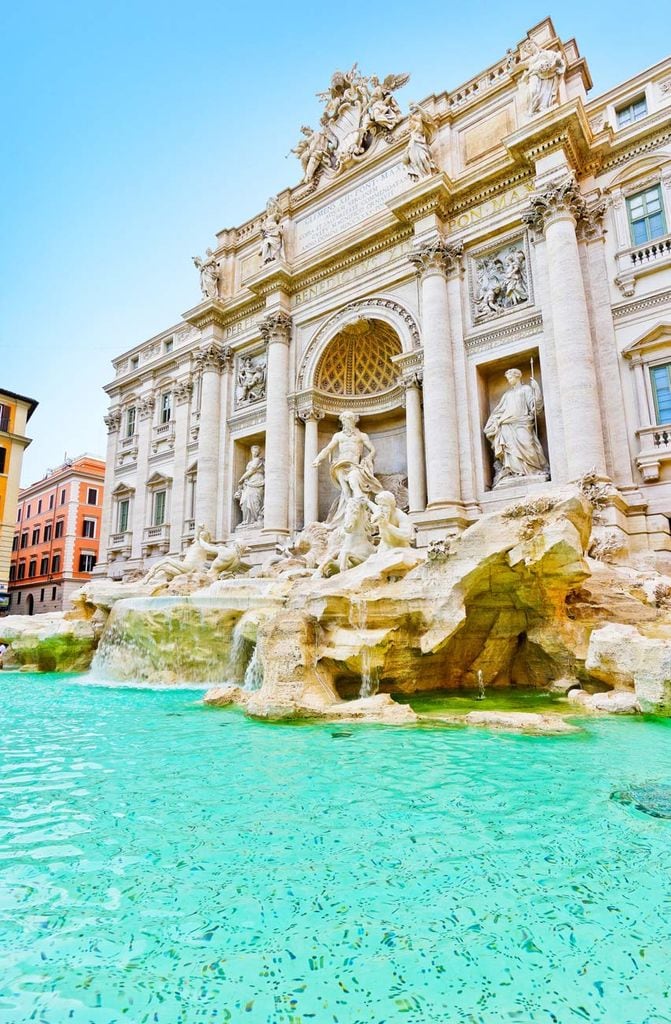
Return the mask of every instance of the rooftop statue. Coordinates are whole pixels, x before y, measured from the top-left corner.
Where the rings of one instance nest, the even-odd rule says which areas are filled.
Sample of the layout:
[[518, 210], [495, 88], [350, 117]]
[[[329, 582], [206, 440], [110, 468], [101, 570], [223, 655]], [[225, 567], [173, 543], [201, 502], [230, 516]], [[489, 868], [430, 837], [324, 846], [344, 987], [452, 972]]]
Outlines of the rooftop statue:
[[266, 207], [266, 212], [261, 225], [261, 236], [262, 240], [261, 253], [261, 260], [263, 265], [274, 261], [283, 257], [283, 241], [282, 210], [276, 198], [269, 198]]
[[197, 256], [192, 257], [193, 262], [199, 271], [200, 275], [200, 285], [203, 299], [214, 299], [218, 298], [219, 273], [219, 263], [216, 259], [211, 248], [207, 248], [204, 260]]
[[529, 114], [533, 115], [551, 109], [556, 103], [558, 98], [559, 84], [566, 71], [566, 64], [562, 54], [554, 50], [542, 49], [534, 41], [530, 41], [529, 45], [531, 52], [527, 63], [527, 67], [522, 80], [529, 82]]
[[299, 157], [304, 172], [303, 183], [315, 182], [323, 170], [337, 173], [361, 158], [371, 146], [376, 136], [387, 136], [402, 121], [402, 114], [393, 94], [409, 81], [409, 74], [389, 75], [382, 81], [376, 76], [363, 76], [355, 63], [348, 72], [336, 71], [332, 76], [329, 89], [316, 95], [325, 105], [317, 131], [305, 125], [300, 128], [304, 136], [292, 151]]
[[409, 137], [403, 160], [406, 165], [409, 177], [414, 181], [424, 178], [437, 170], [436, 165], [431, 155], [430, 145], [437, 124], [431, 115], [415, 103], [411, 103], [408, 121]]

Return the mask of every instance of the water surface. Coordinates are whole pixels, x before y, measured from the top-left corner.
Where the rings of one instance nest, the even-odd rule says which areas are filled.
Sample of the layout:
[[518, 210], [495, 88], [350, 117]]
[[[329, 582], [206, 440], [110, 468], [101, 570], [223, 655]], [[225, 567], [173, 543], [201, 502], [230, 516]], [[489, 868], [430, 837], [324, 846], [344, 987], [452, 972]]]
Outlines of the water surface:
[[393, 1024], [403, 1022], [664, 1024], [671, 1021], [669, 950], [671, 911], [671, 823], [610, 800], [610, 794], [635, 783], [671, 781], [671, 732], [667, 722], [637, 719], [588, 719], [583, 734], [537, 738], [460, 729], [311, 725], [298, 728], [251, 722], [235, 711], [203, 708], [199, 692], [92, 687], [73, 677], [34, 676], [0, 673], [0, 1023], [5, 1024], [217, 1024], [228, 1021], [256, 1024]]

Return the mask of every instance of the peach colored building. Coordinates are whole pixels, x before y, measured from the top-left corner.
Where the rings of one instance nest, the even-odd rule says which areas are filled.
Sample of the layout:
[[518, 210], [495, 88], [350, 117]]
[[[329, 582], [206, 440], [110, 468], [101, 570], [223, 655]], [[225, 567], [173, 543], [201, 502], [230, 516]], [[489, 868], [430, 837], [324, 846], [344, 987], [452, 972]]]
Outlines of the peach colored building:
[[24, 450], [31, 443], [26, 434], [27, 424], [38, 404], [35, 400], [12, 392], [0, 389], [0, 613], [6, 609], [8, 601], [8, 586], [12, 543], [19, 491], [21, 470]]
[[67, 609], [71, 594], [88, 580], [98, 559], [105, 465], [103, 460], [88, 454], [84, 454], [47, 473], [44, 478], [20, 490], [9, 577], [9, 614], [30, 614]]

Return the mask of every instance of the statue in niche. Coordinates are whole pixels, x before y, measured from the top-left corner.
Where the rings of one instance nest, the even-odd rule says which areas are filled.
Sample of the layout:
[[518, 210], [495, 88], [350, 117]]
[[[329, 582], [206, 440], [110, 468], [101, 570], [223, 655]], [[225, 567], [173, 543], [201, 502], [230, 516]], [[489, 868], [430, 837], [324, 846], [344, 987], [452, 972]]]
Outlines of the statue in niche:
[[261, 455], [261, 447], [253, 444], [250, 451], [251, 456], [241, 477], [234, 495], [240, 506], [242, 513], [242, 520], [239, 527], [251, 527], [261, 525], [263, 520], [265, 479], [264, 459]]
[[566, 72], [566, 63], [560, 52], [547, 49], [541, 49], [535, 41], [530, 41], [529, 45], [531, 52], [522, 80], [529, 82], [529, 114], [533, 115], [551, 109], [557, 102], [560, 81]]
[[270, 263], [283, 257], [283, 227], [281, 223], [282, 212], [278, 202], [275, 198], [270, 198], [267, 203], [265, 216], [261, 226], [262, 247], [260, 252], [262, 264]]
[[516, 248], [508, 250], [502, 250], [476, 262], [477, 293], [475, 299], [476, 315], [481, 318], [492, 316], [527, 301], [529, 296], [526, 268], [526, 258], [523, 249]]
[[208, 247], [204, 260], [197, 256], [192, 257], [193, 262], [199, 271], [200, 275], [200, 284], [202, 295], [204, 299], [214, 299], [218, 298], [219, 275], [219, 263], [214, 256], [212, 249]]
[[436, 125], [435, 119], [415, 103], [410, 103], [409, 108], [410, 113], [408, 120], [409, 137], [403, 161], [406, 165], [408, 174], [413, 181], [417, 181], [433, 173], [438, 169], [431, 155], [430, 145]]
[[485, 435], [492, 446], [495, 458], [493, 488], [511, 480], [532, 477], [548, 479], [549, 467], [537, 434], [537, 416], [543, 407], [542, 392], [532, 373], [529, 384], [523, 384], [521, 370], [514, 368], [506, 371], [505, 376], [509, 386], [491, 413], [484, 428]]
[[250, 404], [265, 399], [266, 391], [266, 364], [263, 358], [257, 359], [247, 356], [242, 359], [238, 372], [237, 384], [238, 388], [238, 405]]
[[368, 436], [357, 427], [358, 416], [351, 413], [343, 413], [340, 417], [342, 430], [335, 433], [329, 444], [324, 447], [312, 464], [317, 468], [325, 458], [330, 458], [330, 475], [333, 483], [340, 493], [327, 518], [327, 524], [337, 524], [344, 519], [347, 502], [352, 498], [370, 498], [383, 489], [374, 474], [375, 449]]
[[407, 513], [397, 507], [394, 495], [389, 491], [381, 491], [376, 495], [374, 503], [371, 507], [371, 521], [373, 526], [378, 528], [379, 536], [378, 552], [383, 552], [398, 548], [408, 548], [412, 546], [415, 532], [413, 523]]

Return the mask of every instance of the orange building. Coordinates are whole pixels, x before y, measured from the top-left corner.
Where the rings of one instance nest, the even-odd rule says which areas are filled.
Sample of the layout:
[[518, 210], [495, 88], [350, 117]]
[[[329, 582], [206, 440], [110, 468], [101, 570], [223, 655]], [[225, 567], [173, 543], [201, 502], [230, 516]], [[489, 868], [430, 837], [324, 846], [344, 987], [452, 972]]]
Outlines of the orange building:
[[99, 458], [86, 454], [67, 461], [60, 467], [47, 473], [43, 479], [20, 491], [9, 575], [9, 614], [29, 614], [68, 609], [70, 595], [90, 578], [98, 557], [102, 510], [105, 463]]
[[12, 392], [0, 389], [0, 613], [6, 609], [8, 602], [8, 586], [10, 569], [12, 541], [14, 534], [22, 462], [25, 448], [31, 443], [26, 434], [27, 423], [38, 404], [35, 400]]

